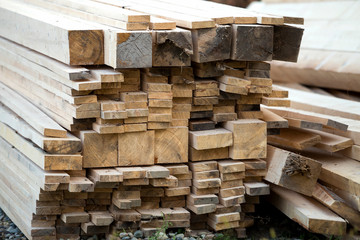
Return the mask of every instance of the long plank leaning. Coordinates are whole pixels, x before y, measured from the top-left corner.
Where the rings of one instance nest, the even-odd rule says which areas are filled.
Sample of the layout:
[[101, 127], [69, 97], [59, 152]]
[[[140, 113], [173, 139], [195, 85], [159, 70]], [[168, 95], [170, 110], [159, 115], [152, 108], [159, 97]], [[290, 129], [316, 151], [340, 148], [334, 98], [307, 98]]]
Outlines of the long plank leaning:
[[51, 14], [37, 8], [13, 2], [14, 1], [2, 0], [0, 4], [0, 35], [25, 46], [49, 56], [67, 64], [74, 65], [83, 65], [104, 64], [104, 49], [103, 34], [101, 29], [85, 23], [80, 23], [71, 19]]
[[340, 216], [349, 221], [352, 225], [358, 229], [360, 229], [360, 212], [352, 208], [342, 199], [334, 193], [328, 188], [318, 183], [316, 186], [315, 190], [313, 193], [313, 197], [326, 206], [336, 213]]
[[78, 153], [81, 149], [82, 145], [80, 139], [77, 138], [68, 133], [68, 136], [65, 138], [60, 138], [46, 137], [39, 133], [32, 127], [22, 119], [5, 106], [0, 103], [0, 121], [6, 124], [18, 132], [22, 137], [29, 139], [39, 147], [45, 151], [49, 153], [67, 154], [71, 154]]
[[41, 149], [33, 145], [33, 143], [27, 140], [19, 135], [12, 129], [5, 124], [0, 122], [0, 136], [4, 138], [8, 142], [20, 151], [31, 160], [41, 168], [45, 170], [82, 170], [82, 157], [80, 154], [76, 155], [54, 154], [48, 154]]
[[342, 235], [346, 233], [346, 224], [345, 220], [340, 217], [327, 208], [325, 207], [315, 200], [309, 197], [304, 196], [300, 194], [287, 189], [272, 185], [271, 188], [272, 195], [270, 195], [270, 202], [276, 207], [290, 218], [298, 223], [308, 230], [312, 232], [323, 234], [338, 235]]
[[85, 79], [91, 77], [89, 70], [83, 67], [79, 66], [72, 66], [65, 64], [47, 56], [20, 45], [14, 42], [12, 42], [4, 38], [0, 37], [0, 45], [9, 51], [15, 52], [19, 55], [39, 65], [43, 66], [57, 74], [62, 77], [70, 80], [74, 80]]
[[353, 101], [336, 98], [302, 91], [280, 86], [281, 88], [289, 92], [289, 98], [291, 102], [291, 107], [293, 108], [315, 112], [335, 116], [341, 116], [344, 118], [348, 118], [356, 120], [360, 120], [360, 103]]
[[8, 107], [22, 118], [39, 132], [45, 136], [52, 137], [66, 137], [67, 133], [63, 128], [30, 103], [25, 99], [21, 96], [0, 82], [0, 102], [1, 102]]

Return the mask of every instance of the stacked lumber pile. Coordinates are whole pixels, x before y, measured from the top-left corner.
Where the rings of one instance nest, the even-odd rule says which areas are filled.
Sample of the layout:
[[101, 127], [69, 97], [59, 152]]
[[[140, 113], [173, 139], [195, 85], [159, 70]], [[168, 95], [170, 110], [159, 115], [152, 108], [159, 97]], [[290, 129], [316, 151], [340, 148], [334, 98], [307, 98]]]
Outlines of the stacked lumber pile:
[[[267, 134], [277, 134], [287, 124], [286, 120], [275, 125], [274, 116], [260, 109], [260, 103], [270, 106], [287, 106], [289, 102], [282, 90], [272, 88], [269, 63], [263, 62], [273, 60], [296, 61], [298, 55], [303, 29], [286, 25], [288, 18], [264, 14], [204, 1], [148, 1], [130, 0], [119, 2], [105, 0], [67, 1], [53, 0], [3, 0], [0, 4], [0, 65], [0, 120], [1, 168], [0, 205], [29, 239], [77, 239], [81, 236], [105, 234], [111, 239], [113, 233], [127, 229], [141, 229], [147, 237], [165, 225], [175, 228], [211, 229], [215, 231], [235, 229], [238, 237], [246, 237], [246, 228], [254, 222], [246, 214], [254, 211], [260, 195], [269, 195], [269, 185], [263, 182], [266, 170], [267, 142]], [[290, 19], [292, 23], [299, 23], [302, 19]]]

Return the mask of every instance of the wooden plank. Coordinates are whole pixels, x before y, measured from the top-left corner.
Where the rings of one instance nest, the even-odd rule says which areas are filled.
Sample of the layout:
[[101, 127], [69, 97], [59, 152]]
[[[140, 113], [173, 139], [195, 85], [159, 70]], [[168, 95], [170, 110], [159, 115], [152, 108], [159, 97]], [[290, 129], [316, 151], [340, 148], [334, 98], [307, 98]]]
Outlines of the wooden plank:
[[212, 170], [216, 170], [217, 168], [217, 162], [215, 161], [206, 161], [204, 162], [196, 162], [198, 163], [190, 162], [189, 165], [190, 169], [194, 172], [208, 171]]
[[119, 142], [119, 149], [118, 166], [126, 166], [149, 165], [154, 165], [154, 153], [155, 135], [155, 131], [146, 131], [144, 132], [140, 132], [119, 134], [118, 140]]
[[209, 213], [215, 212], [216, 208], [216, 205], [214, 204], [207, 204], [195, 205], [187, 204], [187, 208], [193, 212], [198, 215]]
[[117, 9], [105, 4], [98, 3], [93, 1], [86, 0], [80, 3], [75, 1], [71, 0], [64, 1], [52, 0], [52, 2], [76, 9], [93, 14], [110, 18], [126, 22], [150, 22], [150, 16], [146, 14], [142, 14], [137, 12], [131, 11], [124, 9]]
[[261, 108], [261, 110], [263, 113], [263, 115], [262, 120], [266, 122], [267, 124], [267, 129], [280, 128], [288, 128], [289, 126], [288, 121], [284, 118], [276, 114], [265, 108]]
[[107, 211], [90, 211], [89, 214], [90, 214], [90, 218], [91, 222], [95, 224], [97, 226], [109, 226], [113, 221], [114, 220], [111, 214]]
[[72, 212], [70, 213], [63, 213], [60, 217], [63, 222], [67, 224], [76, 223], [82, 223], [89, 222], [90, 218], [88, 213], [84, 212]]
[[187, 28], [193, 29], [204, 28], [210, 28], [215, 27], [215, 22], [208, 18], [204, 18], [193, 16], [187, 14], [175, 12], [170, 10], [171, 9], [166, 9], [156, 8], [153, 3], [146, 3], [136, 0], [127, 1], [122, 3], [114, 3], [110, 1], [106, 0], [97, 0], [97, 1], [113, 5], [119, 7], [149, 14], [153, 16], [165, 19], [172, 21], [175, 21], [177, 26]]
[[232, 44], [231, 59], [241, 61], [267, 61], [272, 60], [273, 44], [273, 37], [274, 31], [272, 26], [256, 25], [247, 25], [233, 24], [232, 27], [233, 34], [232, 38]]
[[348, 125], [342, 122], [340, 122], [334, 117], [329, 116], [331, 115], [325, 115], [316, 113], [311, 111], [307, 111], [291, 108], [280, 108], [272, 107], [267, 109], [277, 114], [282, 117], [286, 118], [290, 118], [301, 119], [307, 121], [321, 124], [327, 126], [331, 128], [338, 129], [344, 131], [348, 130]]
[[[104, 42], [103, 35], [101, 30], [85, 23], [81, 23], [61, 16], [52, 14], [42, 10], [22, 4], [12, 2], [4, 1], [1, 6], [2, 16], [2, 25], [7, 27], [2, 29], [1, 34], [11, 40], [37, 51], [56, 59], [64, 63], [72, 65], [79, 65], [104, 64], [104, 55], [103, 46]], [[33, 41], [29, 36], [36, 34], [38, 39], [42, 39], [48, 44], [39, 44], [43, 41]], [[15, 30], [15, 23], [22, 27], [22, 35], [19, 35]], [[33, 27], [25, 27], [28, 22]], [[46, 35], [49, 32], [54, 32], [51, 36]], [[37, 29], [43, 29], [39, 33]], [[50, 36], [52, 41], [48, 41]], [[14, 19], [9, 22], [8, 19]]]
[[96, 169], [92, 168], [88, 173], [88, 178], [89, 178], [94, 182], [121, 182], [123, 181], [123, 177], [122, 173], [111, 168], [107, 169]]
[[229, 157], [229, 148], [227, 147], [223, 148], [209, 149], [202, 150], [198, 150], [192, 147], [189, 147], [189, 160], [194, 161], [202, 161], [218, 159], [225, 159]]
[[229, 173], [244, 172], [245, 170], [245, 165], [243, 162], [237, 161], [225, 160], [221, 160], [223, 161], [218, 161], [218, 168], [221, 173]]
[[345, 234], [346, 230], [346, 222], [341, 218], [319, 203], [313, 199], [280, 187], [275, 186], [271, 186], [272, 195], [270, 195], [270, 202], [276, 207], [290, 218], [308, 230], [312, 232], [323, 234], [337, 235], [341, 235]]
[[150, 184], [155, 187], [176, 187], [178, 186], [178, 182], [177, 178], [171, 175], [165, 178], [154, 178], [150, 179]]
[[198, 150], [210, 149], [227, 147], [232, 145], [233, 144], [232, 133], [229, 131], [225, 129], [221, 128], [218, 128], [213, 130], [195, 131], [189, 131], [189, 145]]
[[176, 22], [167, 20], [165, 19], [158, 18], [153, 16], [150, 16], [150, 21], [149, 28], [153, 30], [168, 30], [175, 29], [176, 27]]
[[[336, 98], [302, 91], [284, 87], [280, 87], [290, 92], [289, 93], [289, 98], [291, 101], [291, 107], [294, 108], [303, 110], [308, 111], [335, 116], [341, 116], [344, 118], [348, 118], [356, 120], [360, 120], [360, 115], [358, 111], [360, 107], [359, 103], [353, 101]], [[308, 99], [305, 102], [304, 99]], [[309, 98], [312, 101], [308, 101]]]
[[94, 131], [86, 130], [88, 131], [80, 131], [79, 136], [83, 144], [83, 148], [82, 152], [83, 156], [83, 168], [110, 167], [117, 166], [118, 150], [117, 151], [118, 145], [118, 138], [117, 134], [107, 134], [103, 135], [99, 134]]
[[[249, 15], [251, 14], [246, 14], [238, 12], [237, 13], [224, 11], [221, 12], [215, 7], [220, 5], [219, 4], [215, 5], [215, 6], [203, 1], [199, 1], [193, 2], [186, 0], [187, 1], [179, 2], [174, 3], [178, 6], [184, 7], [186, 8], [181, 8], [179, 9], [184, 9], [185, 12], [188, 12], [195, 16], [200, 14], [200, 15], [205, 17], [206, 16], [212, 19], [218, 24], [241, 23], [256, 23], [256, 17]], [[173, 4], [175, 4], [170, 1], [166, 0], [162, 0], [162, 2], [164, 2]], [[205, 11], [204, 13], [203, 9], [207, 9], [206, 13]]]
[[[21, 96], [9, 88], [4, 85], [5, 84], [0, 83], [0, 89], [2, 93], [0, 99], [0, 101], [28, 123], [28, 124], [34, 128], [40, 133], [48, 137], [66, 137], [66, 131], [55, 122], [34, 106], [26, 100]], [[16, 95], [16, 101], [10, 100]]]
[[93, 192], [95, 187], [94, 183], [87, 178], [85, 177], [70, 177], [70, 182], [68, 187], [68, 191], [71, 192]]
[[346, 149], [339, 151], [339, 153], [347, 157], [351, 158], [355, 160], [360, 161], [360, 146], [358, 145], [352, 145], [352, 146]]
[[335, 152], [351, 147], [353, 144], [353, 140], [349, 138], [344, 137], [333, 134], [315, 130], [306, 130], [309, 132], [317, 134], [321, 137], [321, 141], [315, 145], [315, 147], [331, 152]]
[[291, 118], [287, 117], [286, 119], [288, 122], [290, 127], [305, 129], [321, 130], [323, 129], [323, 125], [319, 123], [311, 122], [299, 119]]
[[353, 226], [358, 229], [360, 225], [360, 213], [345, 203], [343, 199], [342, 199], [326, 187], [318, 183], [315, 188], [313, 195], [314, 198], [345, 219]]
[[3, 38], [0, 38], [1, 45], [10, 51], [15, 52], [23, 57], [47, 68], [59, 75], [67, 79], [71, 80], [75, 80], [84, 79], [90, 77], [89, 70], [85, 68], [77, 66], [71, 66], [55, 60], [37, 52], [30, 49], [22, 46], [14, 42], [9, 41]]
[[311, 196], [321, 172], [321, 163], [314, 160], [294, 153], [270, 146], [268, 146], [267, 155], [266, 161], [268, 166], [267, 168], [268, 170], [264, 179], [272, 183], [308, 196]]
[[223, 126], [228, 130], [232, 131], [234, 139], [234, 145], [229, 147], [229, 154], [230, 158], [235, 159], [243, 159], [262, 158], [266, 156], [266, 123], [260, 120], [254, 119], [238, 119], [240, 120], [226, 122]]
[[75, 155], [53, 154], [48, 154], [41, 149], [35, 146], [29, 141], [19, 135], [12, 129], [6, 125], [0, 122], [0, 135], [8, 142], [19, 150], [26, 156], [41, 168], [45, 170], [77, 170], [82, 168], [82, 155]]
[[268, 136], [268, 142], [271, 144], [280, 146], [289, 147], [299, 150], [302, 150], [308, 148], [317, 144], [321, 141], [321, 137], [317, 134], [301, 129], [295, 128], [290, 128], [286, 129], [281, 129], [279, 135], [276, 135]]
[[165, 167], [157, 165], [153, 165], [155, 166], [144, 167], [142, 168], [146, 170], [146, 177], [149, 178], [166, 178], [170, 176], [170, 171]]
[[79, 152], [81, 149], [81, 141], [75, 137], [70, 134], [65, 138], [56, 138], [46, 137], [42, 135], [22, 119], [6, 107], [0, 103], [0, 113], [2, 117], [1, 121], [15, 130], [23, 137], [29, 139], [39, 147], [45, 151], [49, 153], [68, 154], [73, 154]]
[[[54, 0], [51, 2], [40, 0], [34, 0], [30, 3], [37, 5], [42, 8], [45, 8], [51, 11], [65, 15], [69, 15], [73, 17], [83, 19], [81, 20], [89, 22], [93, 25], [98, 25], [102, 24], [103, 28], [107, 28], [107, 26], [127, 30], [146, 30], [149, 25], [149, 15], [137, 16], [133, 16], [135, 15], [130, 13], [132, 18], [139, 18], [134, 22], [128, 22], [124, 20], [128, 14], [124, 14], [124, 9], [119, 10], [123, 13], [117, 14], [115, 10], [110, 8], [104, 9], [108, 6], [100, 6], [85, 8], [89, 5], [93, 5], [97, 3], [91, 3], [84, 6], [79, 5], [79, 3], [71, 0], [66, 2], [62, 1]], [[93, 8], [99, 9], [99, 14], [93, 13]], [[145, 22], [138, 22], [140, 17]], [[106, 16], [104, 16], [104, 12], [107, 12]], [[109, 15], [113, 15], [110, 18]]]

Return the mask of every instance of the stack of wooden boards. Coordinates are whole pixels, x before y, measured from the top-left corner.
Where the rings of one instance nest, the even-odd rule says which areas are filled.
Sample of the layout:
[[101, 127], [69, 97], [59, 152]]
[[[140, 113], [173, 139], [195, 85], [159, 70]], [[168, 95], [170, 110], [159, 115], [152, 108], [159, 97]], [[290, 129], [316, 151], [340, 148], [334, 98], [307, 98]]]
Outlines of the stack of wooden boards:
[[105, 0], [67, 1], [53, 0], [3, 0], [0, 4], [0, 65], [0, 119], [1, 167], [0, 206], [13, 220], [29, 239], [77, 239], [81, 236], [108, 234], [125, 229], [142, 229], [146, 235], [151, 235], [155, 230], [170, 221], [172, 228], [209, 228], [215, 231], [235, 228], [238, 237], [246, 236], [245, 228], [254, 223], [246, 214], [254, 211], [260, 196], [269, 194], [269, 185], [261, 182], [266, 173], [266, 164], [267, 134], [279, 134], [281, 128], [287, 127], [287, 120], [277, 121], [269, 111], [260, 109], [260, 104], [271, 106], [289, 106], [285, 91], [272, 87], [269, 62], [273, 59], [296, 62], [303, 30], [283, 23], [300, 23], [301, 19], [292, 19], [258, 13], [205, 1], [148, 1], [128, 0], [118, 3]]

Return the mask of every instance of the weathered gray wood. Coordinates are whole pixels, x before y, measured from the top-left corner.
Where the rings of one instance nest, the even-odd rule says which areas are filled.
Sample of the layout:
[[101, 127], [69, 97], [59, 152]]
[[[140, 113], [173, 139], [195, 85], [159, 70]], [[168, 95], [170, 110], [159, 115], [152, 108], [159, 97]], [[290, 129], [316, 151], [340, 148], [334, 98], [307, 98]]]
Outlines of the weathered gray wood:
[[194, 53], [192, 57], [192, 61], [199, 63], [206, 62], [224, 60], [230, 58], [231, 34], [231, 26], [221, 25], [215, 28], [210, 28], [191, 30], [192, 34], [193, 42], [193, 47]]
[[231, 59], [235, 60], [244, 61], [268, 61], [272, 60], [273, 46], [273, 35], [274, 31], [272, 26], [258, 25], [249, 25], [233, 24], [232, 27], [233, 34], [232, 39], [232, 44]]
[[191, 32], [183, 29], [178, 28], [173, 30], [153, 31], [152, 34], [152, 40], [153, 44], [152, 49], [152, 66], [190, 66], [191, 62], [191, 56], [193, 53], [193, 47], [192, 43]]
[[110, 66], [114, 68], [144, 68], [152, 66], [152, 37], [150, 32], [144, 31], [130, 31], [111, 29], [104, 31], [105, 57], [105, 64]]
[[302, 38], [304, 29], [290, 26], [283, 25], [281, 26], [274, 26], [274, 33], [273, 60], [277, 60], [293, 62], [297, 62], [298, 57]]

